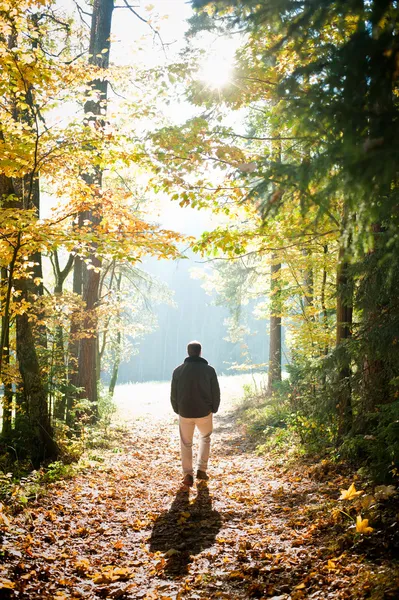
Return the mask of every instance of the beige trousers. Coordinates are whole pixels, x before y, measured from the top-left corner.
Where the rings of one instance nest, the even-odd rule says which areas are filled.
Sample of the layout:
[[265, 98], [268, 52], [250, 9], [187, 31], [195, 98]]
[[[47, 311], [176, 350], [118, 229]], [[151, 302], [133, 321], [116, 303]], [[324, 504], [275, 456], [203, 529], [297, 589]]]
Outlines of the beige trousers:
[[210, 452], [210, 439], [213, 429], [213, 416], [211, 412], [209, 415], [201, 418], [186, 418], [179, 416], [180, 445], [181, 449], [181, 457], [183, 473], [193, 475], [193, 459], [192, 454], [193, 438], [195, 427], [199, 430], [200, 440], [197, 461], [197, 470], [206, 471]]

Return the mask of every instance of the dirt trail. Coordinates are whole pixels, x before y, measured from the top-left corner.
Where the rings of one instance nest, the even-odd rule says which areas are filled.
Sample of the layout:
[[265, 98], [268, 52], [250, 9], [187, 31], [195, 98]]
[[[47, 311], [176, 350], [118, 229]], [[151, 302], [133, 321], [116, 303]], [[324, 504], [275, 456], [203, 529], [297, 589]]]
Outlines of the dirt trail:
[[339, 493], [338, 486], [346, 483], [339, 474], [320, 482], [314, 479], [315, 470], [303, 466], [287, 469], [282, 459], [272, 462], [256, 455], [242, 428], [235, 423], [233, 406], [226, 406], [216, 420], [209, 485], [202, 483], [189, 491], [178, 486], [181, 479], [176, 421], [157, 396], [135, 415], [121, 435], [119, 452], [108, 452], [74, 479], [53, 484], [46, 495], [12, 518], [10, 528], [4, 532], [3, 563], [0, 567], [0, 598], [38, 599], [119, 598], [133, 599], [266, 598], [277, 600], [368, 598], [399, 598], [399, 580], [395, 579], [393, 561], [387, 552], [379, 552], [379, 542], [368, 555], [361, 546], [348, 545], [344, 526], [330, 516]]

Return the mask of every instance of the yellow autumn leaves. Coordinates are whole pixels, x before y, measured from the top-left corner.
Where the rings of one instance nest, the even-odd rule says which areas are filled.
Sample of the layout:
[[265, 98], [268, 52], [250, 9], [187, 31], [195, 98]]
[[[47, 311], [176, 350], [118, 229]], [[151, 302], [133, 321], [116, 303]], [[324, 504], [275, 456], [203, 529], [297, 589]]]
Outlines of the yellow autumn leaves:
[[[372, 533], [374, 529], [369, 525], [369, 520], [362, 518], [361, 514], [356, 515], [356, 523], [355, 525], [356, 533], [363, 534], [367, 534]], [[354, 482], [353, 482], [347, 490], [340, 489], [341, 493], [339, 500], [351, 500], [363, 494], [363, 490], [356, 490]]]
[[3, 525], [7, 527], [9, 527], [10, 526], [10, 522], [7, 516], [4, 514], [3, 509], [3, 505], [0, 501], [0, 526]]
[[371, 533], [374, 529], [368, 525], [369, 521], [368, 519], [362, 519], [362, 517], [359, 513], [356, 518], [356, 532], [359, 533], [364, 534]]
[[340, 500], [350, 500], [362, 494], [363, 493], [361, 490], [357, 491], [353, 482], [348, 489], [349, 490], [340, 490], [341, 492]]

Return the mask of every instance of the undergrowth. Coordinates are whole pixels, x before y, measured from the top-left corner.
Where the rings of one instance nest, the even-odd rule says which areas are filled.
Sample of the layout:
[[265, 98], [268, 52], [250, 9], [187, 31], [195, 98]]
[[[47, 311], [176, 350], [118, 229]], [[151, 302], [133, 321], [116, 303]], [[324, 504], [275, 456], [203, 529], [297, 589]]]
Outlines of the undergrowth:
[[[95, 425], [88, 424], [84, 418], [74, 427], [69, 427], [65, 422], [55, 421], [54, 426], [54, 435], [59, 451], [58, 460], [41, 464], [40, 468], [35, 469], [31, 461], [25, 457], [18, 446], [14, 447], [11, 440], [2, 440], [0, 448], [0, 502], [6, 503], [15, 509], [23, 507], [31, 501], [46, 493], [48, 485], [60, 480], [67, 480], [94, 463], [100, 463], [104, 461], [104, 457], [95, 450], [118, 452], [126, 432], [125, 428], [112, 424], [112, 418], [116, 411], [116, 406], [111, 396], [100, 390], [98, 409], [100, 418]], [[81, 409], [83, 405], [77, 405], [77, 409]]]
[[294, 456], [305, 455], [319, 460], [327, 459], [335, 463], [344, 462], [363, 475], [378, 483], [395, 482], [399, 477], [399, 401], [378, 408], [374, 413], [362, 415], [362, 431], [351, 430], [341, 441], [337, 435], [337, 423], [331, 408], [332, 404], [331, 399], [325, 398], [318, 403], [314, 401], [314, 390], [310, 385], [306, 388], [299, 388], [294, 374], [294, 380], [285, 380], [276, 387], [271, 397], [267, 397], [265, 391], [250, 385], [244, 386], [244, 393], [240, 408], [239, 421], [244, 425], [249, 436], [256, 441], [259, 454], [274, 451]]
[[248, 385], [244, 385], [244, 394], [240, 408], [238, 420], [244, 426], [249, 437], [255, 440], [257, 444], [257, 452], [260, 454], [274, 452], [283, 453], [287, 455], [296, 455], [301, 452], [300, 441], [298, 433], [293, 425], [294, 419], [289, 400], [285, 395], [275, 394], [271, 397], [266, 397], [264, 390]]

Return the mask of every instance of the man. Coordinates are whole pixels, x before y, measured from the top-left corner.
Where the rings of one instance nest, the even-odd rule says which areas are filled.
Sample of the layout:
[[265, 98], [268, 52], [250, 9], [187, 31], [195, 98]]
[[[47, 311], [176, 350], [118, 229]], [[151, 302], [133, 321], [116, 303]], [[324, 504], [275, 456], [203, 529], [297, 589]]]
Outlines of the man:
[[213, 413], [217, 413], [220, 402], [220, 391], [216, 372], [201, 355], [201, 344], [197, 341], [193, 341], [188, 344], [187, 349], [188, 356], [182, 365], [178, 366], [173, 372], [171, 388], [171, 402], [173, 409], [179, 416], [179, 425], [181, 445], [181, 459], [184, 478], [182, 483], [187, 486], [192, 486], [194, 481], [193, 477], [192, 446], [195, 427], [199, 429], [200, 439], [196, 477], [204, 481], [210, 479], [206, 473], [210, 450], [210, 439], [213, 429]]

